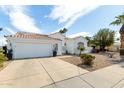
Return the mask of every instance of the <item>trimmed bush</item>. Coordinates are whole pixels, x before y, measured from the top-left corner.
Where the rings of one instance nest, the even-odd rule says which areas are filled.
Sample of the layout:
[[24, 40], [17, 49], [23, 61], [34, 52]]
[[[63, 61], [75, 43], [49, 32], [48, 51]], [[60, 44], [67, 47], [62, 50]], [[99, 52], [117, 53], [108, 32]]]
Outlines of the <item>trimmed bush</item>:
[[80, 57], [82, 61], [82, 64], [86, 65], [91, 66], [93, 65], [93, 61], [95, 58], [96, 57], [88, 54], [81, 54]]
[[0, 67], [3, 67], [4, 60], [5, 62], [7, 59], [3, 53], [3, 51], [4, 50], [0, 49]]

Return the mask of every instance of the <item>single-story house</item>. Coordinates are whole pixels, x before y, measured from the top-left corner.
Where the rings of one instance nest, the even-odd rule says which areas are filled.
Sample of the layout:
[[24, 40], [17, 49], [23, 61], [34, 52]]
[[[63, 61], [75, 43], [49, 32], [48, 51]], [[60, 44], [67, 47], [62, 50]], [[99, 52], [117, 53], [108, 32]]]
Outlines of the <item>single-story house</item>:
[[53, 54], [53, 52], [52, 51], [56, 49], [57, 51], [57, 55], [61, 55], [62, 54], [61, 49], [61, 40], [59, 39], [52, 38], [47, 35], [36, 34], [32, 33], [20, 32], [18, 32], [14, 35], [6, 36], [7, 40], [7, 49], [10, 50], [12, 49], [12, 55], [13, 53], [12, 57], [13, 59], [28, 58], [39, 57], [43, 57], [52, 56]]
[[7, 51], [12, 53], [9, 54], [12, 54], [12, 59], [30, 58], [39, 57], [46, 57], [53, 56], [53, 51], [56, 51], [58, 56], [59, 55], [60, 55], [68, 53], [69, 54], [79, 54], [79, 50], [76, 48], [80, 45], [84, 46], [87, 52], [88, 47], [87, 46], [87, 41], [84, 37], [80, 36], [72, 38], [67, 37], [64, 35], [58, 32], [48, 35], [39, 34], [24, 32], [17, 32], [17, 33], [13, 35], [5, 36], [7, 40]]

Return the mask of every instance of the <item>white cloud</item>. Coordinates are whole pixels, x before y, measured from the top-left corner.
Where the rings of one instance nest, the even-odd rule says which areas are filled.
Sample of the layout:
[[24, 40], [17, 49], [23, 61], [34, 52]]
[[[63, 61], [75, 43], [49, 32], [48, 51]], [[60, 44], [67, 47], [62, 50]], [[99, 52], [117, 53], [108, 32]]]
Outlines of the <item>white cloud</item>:
[[33, 18], [28, 15], [28, 13], [26, 13], [28, 9], [27, 8], [26, 6], [1, 6], [1, 7], [5, 13], [9, 16], [12, 26], [13, 26], [20, 31], [23, 31], [37, 33], [41, 33], [41, 30], [36, 26], [35, 21]]
[[87, 32], [79, 32], [81, 33], [77, 33], [72, 35], [70, 35], [66, 37], [73, 38], [80, 36], [87, 37], [85, 36], [89, 36], [91, 35]]
[[66, 23], [64, 27], [68, 28], [72, 26], [73, 22], [74, 24], [76, 20], [82, 16], [97, 8], [99, 6], [97, 5], [89, 5], [91, 6], [87, 5], [82, 5], [83, 1], [82, 3], [73, 5], [69, 4], [62, 5], [56, 6], [54, 6], [53, 10], [51, 12], [48, 16], [50, 18], [54, 20], [58, 20], [58, 22], [59, 24], [67, 22]]

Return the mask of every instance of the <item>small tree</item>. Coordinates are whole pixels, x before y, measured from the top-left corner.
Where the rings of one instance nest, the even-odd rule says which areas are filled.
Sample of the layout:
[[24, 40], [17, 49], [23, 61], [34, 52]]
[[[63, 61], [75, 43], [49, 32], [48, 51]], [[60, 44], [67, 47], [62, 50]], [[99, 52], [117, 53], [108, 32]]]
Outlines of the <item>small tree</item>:
[[84, 47], [80, 46], [77, 47], [77, 48], [80, 52], [79, 54], [80, 56], [85, 49]]
[[100, 50], [103, 51], [104, 51], [106, 46], [109, 46], [113, 44], [114, 42], [114, 38], [115, 32], [106, 28], [102, 28], [104, 29], [100, 29], [99, 32], [96, 32], [98, 33], [94, 36], [94, 40], [93, 41], [96, 46], [100, 46]]
[[66, 33], [68, 30], [65, 28], [61, 29], [59, 32], [62, 34]]
[[3, 53], [3, 51], [4, 50], [0, 49], [0, 67], [3, 67], [4, 60], [5, 62], [7, 59]]

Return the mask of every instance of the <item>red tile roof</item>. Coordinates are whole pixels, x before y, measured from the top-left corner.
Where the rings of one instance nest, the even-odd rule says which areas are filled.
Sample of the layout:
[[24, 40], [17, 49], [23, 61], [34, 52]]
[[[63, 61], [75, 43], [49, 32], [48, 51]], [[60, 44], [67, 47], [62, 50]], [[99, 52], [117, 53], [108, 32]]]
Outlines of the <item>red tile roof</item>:
[[51, 40], [51, 39], [55, 40], [59, 40], [61, 39], [52, 38], [47, 35], [39, 34], [34, 33], [22, 32], [18, 32], [14, 35], [5, 36], [5, 37], [9, 37], [20, 38], [33, 39], [44, 39]]

